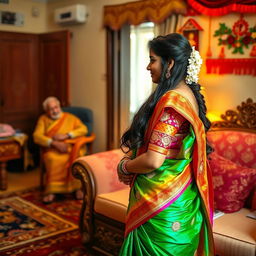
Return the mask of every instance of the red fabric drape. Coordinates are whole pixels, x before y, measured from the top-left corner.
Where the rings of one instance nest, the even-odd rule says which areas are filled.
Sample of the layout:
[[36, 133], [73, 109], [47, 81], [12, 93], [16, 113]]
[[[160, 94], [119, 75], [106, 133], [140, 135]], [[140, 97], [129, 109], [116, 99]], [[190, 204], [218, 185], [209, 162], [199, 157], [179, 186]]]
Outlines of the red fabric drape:
[[[219, 1], [213, 0], [187, 0], [187, 2], [191, 8], [193, 8], [197, 13], [206, 15], [211, 16], [220, 16], [225, 15], [232, 12], [245, 13], [256, 13], [256, 1], [254, 0], [217, 0]], [[190, 10], [188, 13], [192, 13], [193, 15], [193, 11]]]

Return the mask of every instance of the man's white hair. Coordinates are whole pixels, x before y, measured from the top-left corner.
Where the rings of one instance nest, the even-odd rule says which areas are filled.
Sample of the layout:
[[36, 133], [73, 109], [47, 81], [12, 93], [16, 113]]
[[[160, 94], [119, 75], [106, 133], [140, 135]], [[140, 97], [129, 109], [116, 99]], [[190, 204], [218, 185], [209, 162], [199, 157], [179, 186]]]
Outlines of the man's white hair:
[[42, 105], [44, 110], [47, 111], [48, 105], [49, 102], [53, 101], [57, 102], [60, 107], [60, 102], [57, 98], [53, 96], [50, 96], [48, 97], [43, 101]]

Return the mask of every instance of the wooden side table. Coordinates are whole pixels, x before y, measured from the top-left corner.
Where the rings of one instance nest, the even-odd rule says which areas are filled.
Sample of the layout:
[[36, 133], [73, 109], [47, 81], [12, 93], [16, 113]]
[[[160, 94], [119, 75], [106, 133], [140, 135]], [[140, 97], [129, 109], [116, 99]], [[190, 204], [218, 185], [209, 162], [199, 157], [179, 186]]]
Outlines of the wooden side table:
[[7, 138], [5, 139], [0, 139], [0, 190], [6, 190], [8, 186], [7, 181], [7, 174], [6, 165], [7, 161], [15, 159], [18, 159], [22, 157], [22, 146], [18, 142], [11, 138]]

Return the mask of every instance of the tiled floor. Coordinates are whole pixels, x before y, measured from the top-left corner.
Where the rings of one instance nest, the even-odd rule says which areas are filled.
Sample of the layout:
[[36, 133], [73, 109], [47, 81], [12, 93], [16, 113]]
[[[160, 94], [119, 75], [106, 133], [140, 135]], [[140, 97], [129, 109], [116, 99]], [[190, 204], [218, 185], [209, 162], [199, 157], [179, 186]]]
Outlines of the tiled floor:
[[39, 186], [39, 176], [40, 172], [39, 168], [36, 169], [23, 172], [8, 172], [8, 189], [4, 191], [1, 191], [0, 189], [0, 195], [11, 192], [18, 191], [22, 190]]

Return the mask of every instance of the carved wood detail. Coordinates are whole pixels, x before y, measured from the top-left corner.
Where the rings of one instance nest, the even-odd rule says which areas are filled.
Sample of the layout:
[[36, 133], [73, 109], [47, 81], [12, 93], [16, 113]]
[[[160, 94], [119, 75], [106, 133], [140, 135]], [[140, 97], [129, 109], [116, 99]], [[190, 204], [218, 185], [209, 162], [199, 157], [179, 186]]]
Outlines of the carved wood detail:
[[20, 148], [18, 144], [16, 143], [7, 143], [5, 144], [0, 144], [0, 157], [5, 156], [14, 155], [18, 155], [19, 157], [20, 152]]
[[124, 239], [124, 235], [122, 232], [122, 234], [117, 232], [112, 228], [106, 225], [97, 223], [96, 226], [94, 245], [96, 250], [98, 248], [104, 251], [106, 251], [112, 255], [118, 255]]
[[20, 144], [12, 139], [3, 139], [1, 140], [0, 141], [0, 190], [6, 190], [8, 186], [7, 181], [7, 177], [6, 162], [10, 160], [15, 159], [21, 158], [22, 154], [22, 149]]
[[95, 187], [93, 174], [90, 168], [87, 163], [81, 160], [77, 160], [72, 166], [72, 173], [74, 177], [80, 180], [82, 184], [82, 188], [84, 195], [83, 201], [80, 213], [80, 220], [79, 224], [80, 230], [82, 237], [82, 242], [88, 246], [106, 255], [118, 255], [120, 249], [123, 242], [124, 236], [124, 223], [120, 223], [109, 218], [101, 215], [94, 212], [94, 200], [96, 195], [96, 191]]
[[224, 120], [213, 122], [211, 128], [213, 130], [217, 128], [238, 128], [248, 130], [256, 130], [256, 102], [255, 102], [250, 98], [249, 97], [246, 101], [237, 106], [237, 110], [227, 110], [225, 114], [222, 114], [221, 117]]
[[72, 168], [72, 172], [73, 176], [81, 181], [82, 185], [82, 189], [84, 196], [82, 206], [80, 213], [80, 221], [79, 223], [80, 231], [82, 235], [82, 242], [86, 244], [92, 242], [94, 233], [93, 222], [93, 209], [95, 194], [95, 186], [93, 183], [94, 178], [93, 180], [92, 174], [88, 169], [84, 168], [85, 163], [82, 164], [78, 162], [77, 162], [73, 164]]

